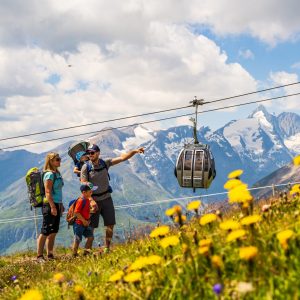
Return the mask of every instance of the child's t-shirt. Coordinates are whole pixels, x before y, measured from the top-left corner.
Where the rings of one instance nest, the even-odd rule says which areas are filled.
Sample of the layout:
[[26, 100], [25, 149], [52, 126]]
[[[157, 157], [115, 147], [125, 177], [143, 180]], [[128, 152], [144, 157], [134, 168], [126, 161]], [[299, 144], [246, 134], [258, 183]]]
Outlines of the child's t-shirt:
[[[90, 200], [82, 197], [77, 200], [75, 208], [74, 213], [80, 213], [85, 220], [89, 220], [90, 218]], [[75, 222], [80, 225], [83, 225], [82, 221], [77, 218]]]

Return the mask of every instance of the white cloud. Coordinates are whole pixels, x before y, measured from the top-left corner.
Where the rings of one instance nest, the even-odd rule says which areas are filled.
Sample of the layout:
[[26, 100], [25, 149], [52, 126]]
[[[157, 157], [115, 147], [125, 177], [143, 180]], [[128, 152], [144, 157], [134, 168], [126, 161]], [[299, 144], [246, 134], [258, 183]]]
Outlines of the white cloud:
[[254, 59], [254, 57], [255, 57], [253, 53], [250, 49], [245, 49], [247, 50], [240, 50], [239, 52], [239, 56], [240, 56], [245, 59]]
[[[17, 0], [2, 0], [0, 8], [0, 118], [2, 129], [0, 137], [4, 137], [31, 132], [98, 121], [155, 110], [186, 105], [194, 95], [208, 100], [255, 90], [256, 83], [252, 76], [238, 63], [228, 63], [226, 54], [213, 41], [202, 35], [193, 34], [192, 28], [199, 26], [207, 26], [220, 35], [227, 35], [247, 33], [271, 45], [285, 40], [297, 38], [300, 22], [298, 15], [298, 1], [288, 0], [284, 2], [267, 0], [246, 3], [235, 0], [225, 1], [191, 0], [177, 1], [139, 0], [123, 1], [113, 0], [109, 2], [102, 0], [66, 0], [62, 1], [46, 0], [42, 3], [34, 0], [21, 1]], [[46, 136], [22, 139], [5, 143], [1, 143], [0, 147], [57, 136], [57, 133]], [[140, 118], [135, 120], [110, 124], [111, 127], [149, 119], [151, 118]], [[48, 144], [42, 144], [30, 149], [39, 150], [49, 149]], [[251, 58], [251, 53], [249, 49], [242, 53], [247, 58]], [[92, 126], [89, 130], [99, 130], [102, 126]], [[78, 133], [84, 131], [79, 129], [71, 132]], [[235, 99], [234, 104], [243, 100]], [[178, 124], [185, 121], [173, 121]], [[60, 135], [72, 134], [67, 132]]]
[[[203, 36], [193, 34], [184, 26], [153, 22], [145, 34], [146, 45], [129, 44], [122, 41], [115, 41], [103, 47], [90, 43], [81, 43], [74, 52], [64, 52], [60, 54], [38, 48], [1, 48], [2, 57], [7, 63], [1, 65], [1, 74], [12, 74], [3, 78], [5, 84], [0, 87], [0, 93], [7, 92], [5, 107], [0, 109], [0, 117], [3, 125], [7, 128], [5, 132], [1, 132], [2, 137], [10, 136], [18, 134], [92, 122], [140, 113], [187, 105], [194, 95], [208, 99], [235, 94], [249, 90], [254, 90], [256, 86], [255, 80], [240, 65], [235, 63], [231, 64], [227, 62], [227, 57], [214, 42]], [[149, 120], [151, 117], [110, 124], [110, 126], [118, 126], [142, 120]], [[14, 87], [16, 81], [19, 77], [24, 79], [18, 82], [17, 89], [12, 88], [8, 92], [6, 87]], [[17, 121], [4, 121], [9, 117], [13, 116]], [[95, 126], [88, 129], [97, 130], [103, 127]], [[42, 139], [39, 135], [35, 140]], [[17, 141], [26, 142], [29, 139]], [[42, 149], [40, 144], [37, 149]]]
[[[293, 73], [288, 73], [284, 71], [279, 71], [281, 72], [271, 72], [270, 74], [270, 78], [273, 83], [273, 85], [284, 85], [292, 83], [295, 83], [299, 81], [298, 76], [297, 74]], [[300, 95], [296, 95], [298, 96], [295, 96], [280, 100], [275, 103], [278, 103], [276, 109], [280, 108], [283, 110], [292, 110], [299, 109], [299, 103]], [[285, 95], [300, 93], [300, 89], [299, 84], [294, 85], [288, 86], [284, 88]]]

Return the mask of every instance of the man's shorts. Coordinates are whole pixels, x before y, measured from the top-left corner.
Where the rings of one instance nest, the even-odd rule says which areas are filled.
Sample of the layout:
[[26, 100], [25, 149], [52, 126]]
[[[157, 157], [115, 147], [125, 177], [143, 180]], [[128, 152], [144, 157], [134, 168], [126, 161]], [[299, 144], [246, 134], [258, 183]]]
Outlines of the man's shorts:
[[42, 206], [43, 221], [41, 229], [41, 234], [47, 236], [53, 233], [57, 233], [59, 230], [60, 221], [61, 213], [61, 205], [56, 203], [54, 203], [56, 207], [57, 211], [57, 215], [55, 216], [51, 214], [51, 208], [49, 203], [47, 203]]
[[73, 226], [73, 231], [75, 236], [74, 237], [76, 241], [80, 243], [82, 240], [82, 236], [84, 236], [86, 238], [93, 237], [93, 228], [89, 227], [91, 226], [86, 227], [80, 224], [74, 223]]
[[95, 200], [97, 204], [98, 208], [98, 209], [95, 213], [91, 214], [91, 221], [90, 226], [94, 228], [98, 228], [99, 224], [99, 219], [100, 213], [103, 218], [105, 226], [114, 225], [116, 224], [115, 215], [115, 209], [113, 203], [113, 201], [111, 197], [98, 201]]

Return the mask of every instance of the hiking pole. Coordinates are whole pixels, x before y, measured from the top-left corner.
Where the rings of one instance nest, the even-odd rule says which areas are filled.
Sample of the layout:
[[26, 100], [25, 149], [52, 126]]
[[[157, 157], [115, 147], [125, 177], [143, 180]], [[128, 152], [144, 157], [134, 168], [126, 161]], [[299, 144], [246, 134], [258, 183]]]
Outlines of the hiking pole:
[[36, 239], [38, 238], [38, 234], [37, 221], [36, 208], [34, 208], [34, 221], [35, 225]]

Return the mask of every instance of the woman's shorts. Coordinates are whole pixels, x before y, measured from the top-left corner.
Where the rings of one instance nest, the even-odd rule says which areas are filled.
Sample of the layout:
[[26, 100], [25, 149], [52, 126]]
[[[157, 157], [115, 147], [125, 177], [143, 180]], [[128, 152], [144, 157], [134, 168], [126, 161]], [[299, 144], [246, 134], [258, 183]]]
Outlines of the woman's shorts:
[[47, 204], [43, 204], [42, 210], [43, 218], [43, 222], [41, 230], [41, 234], [47, 236], [53, 233], [57, 233], [59, 230], [60, 221], [61, 213], [61, 205], [56, 203], [54, 203], [56, 207], [57, 211], [57, 215], [55, 216], [54, 217], [51, 213], [51, 208], [49, 203], [45, 203]]

